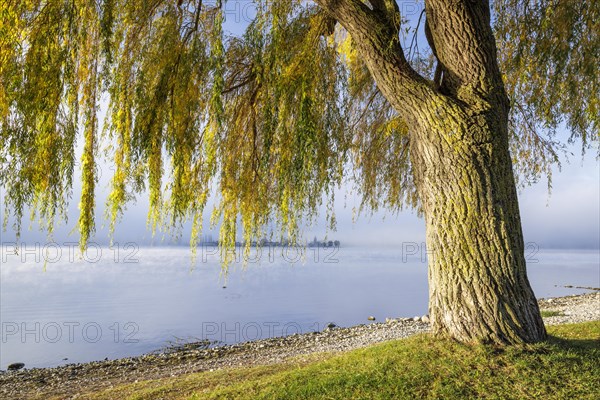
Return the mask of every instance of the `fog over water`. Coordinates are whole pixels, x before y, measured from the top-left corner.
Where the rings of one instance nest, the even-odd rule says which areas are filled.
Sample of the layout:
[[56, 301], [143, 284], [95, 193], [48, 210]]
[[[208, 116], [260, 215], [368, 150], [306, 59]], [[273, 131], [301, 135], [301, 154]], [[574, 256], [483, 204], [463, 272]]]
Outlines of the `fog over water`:
[[[241, 262], [234, 265], [226, 282], [220, 274], [220, 264], [214, 248], [201, 248], [195, 269], [190, 270], [189, 249], [184, 247], [125, 248], [91, 248], [85, 259], [71, 258], [68, 249], [52, 249], [46, 271], [34, 252], [16, 255], [3, 251], [3, 264], [0, 270], [0, 316], [2, 331], [0, 346], [0, 370], [13, 362], [24, 362], [27, 367], [40, 367], [136, 355], [158, 350], [177, 340], [190, 341], [201, 339], [227, 343], [322, 330], [330, 321], [342, 327], [369, 322], [367, 318], [372, 315], [382, 322], [387, 317], [412, 317], [426, 314], [428, 297], [426, 252], [418, 247], [342, 247], [338, 249], [308, 249], [303, 258], [293, 249], [282, 254], [280, 249], [265, 250], [244, 268]], [[600, 256], [596, 250], [538, 250], [532, 247], [527, 254], [530, 281], [538, 297], [552, 297], [585, 292], [563, 285], [600, 287]]]

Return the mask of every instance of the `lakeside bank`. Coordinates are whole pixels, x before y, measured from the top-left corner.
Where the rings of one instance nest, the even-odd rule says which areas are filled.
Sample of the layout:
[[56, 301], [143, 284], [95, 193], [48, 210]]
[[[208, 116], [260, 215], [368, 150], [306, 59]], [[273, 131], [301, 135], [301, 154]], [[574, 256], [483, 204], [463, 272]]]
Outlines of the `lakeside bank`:
[[[428, 324], [420, 320], [416, 321], [411, 318], [395, 318], [386, 322], [343, 328], [337, 327], [319, 332], [268, 339], [208, 349], [189, 346], [178, 351], [153, 354], [115, 360], [70, 365], [45, 369], [29, 369], [0, 373], [0, 397], [13, 399], [24, 398], [48, 398], [55, 396], [62, 398], [70, 398], [82, 393], [90, 393], [129, 383], [178, 377], [205, 371], [212, 371], [230, 368], [277, 364], [293, 359], [298, 362], [314, 360], [321, 354], [339, 353], [410, 336], [428, 331]], [[547, 316], [545, 322], [550, 325], [600, 320], [600, 292], [540, 300], [540, 306]]]

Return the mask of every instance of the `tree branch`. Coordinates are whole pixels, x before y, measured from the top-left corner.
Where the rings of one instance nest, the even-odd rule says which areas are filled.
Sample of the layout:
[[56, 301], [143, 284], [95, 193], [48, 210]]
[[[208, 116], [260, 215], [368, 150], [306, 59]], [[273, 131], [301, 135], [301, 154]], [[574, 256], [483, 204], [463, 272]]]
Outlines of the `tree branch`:
[[250, 73], [239, 82], [230, 86], [226, 88], [222, 91], [223, 94], [227, 94], [240, 88], [248, 84], [254, 80], [256, 76], [254, 73]]
[[373, 10], [359, 0], [315, 0], [317, 4], [332, 16], [348, 31], [380, 90], [396, 110], [408, 119], [417, 114], [422, 102], [431, 100], [433, 96], [437, 95], [428, 82], [411, 67], [406, 59], [399, 40], [400, 17], [398, 8], [394, 1], [388, 0], [378, 0], [371, 2]]
[[426, 18], [432, 41], [431, 47], [435, 49], [436, 57], [442, 65], [444, 70], [444, 87], [448, 92], [467, 104], [473, 104], [493, 97], [498, 101], [498, 96], [506, 97], [497, 61], [497, 50], [490, 22], [489, 0], [426, 0]]

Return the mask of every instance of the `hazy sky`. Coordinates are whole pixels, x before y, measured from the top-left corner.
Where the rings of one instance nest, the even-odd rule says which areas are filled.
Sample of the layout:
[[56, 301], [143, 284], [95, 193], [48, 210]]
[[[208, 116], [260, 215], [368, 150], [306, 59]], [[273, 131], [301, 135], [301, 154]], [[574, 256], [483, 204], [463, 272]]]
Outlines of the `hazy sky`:
[[[595, 150], [590, 151], [582, 162], [578, 146], [570, 149], [575, 155], [569, 157], [570, 163], [563, 159], [563, 172], [554, 171], [552, 195], [548, 195], [545, 179], [533, 186], [525, 188], [520, 194], [520, 207], [526, 242], [535, 242], [541, 247], [566, 248], [600, 248], [600, 165], [594, 156]], [[346, 244], [359, 243], [399, 245], [403, 242], [424, 242], [424, 221], [408, 210], [396, 216], [379, 212], [371, 217], [361, 216], [356, 223], [352, 223], [352, 206], [360, 204], [358, 199], [348, 198], [344, 209], [344, 188], [336, 197], [337, 232], [329, 234], [330, 238], [338, 239]], [[153, 239], [146, 227], [147, 200], [141, 199], [135, 204], [131, 204], [116, 232], [115, 239], [120, 242], [134, 241], [143, 244], [167, 244], [170, 240], [162, 241], [160, 235]], [[254, 15], [254, 6], [249, 1], [231, 1], [227, 5], [225, 29], [238, 34]], [[100, 170], [103, 174], [97, 188], [97, 234], [92, 240], [102, 243], [107, 243], [107, 231], [103, 226], [103, 210], [110, 177], [108, 165], [101, 165]], [[77, 241], [77, 233], [69, 234], [77, 222], [80, 185], [78, 174], [70, 207], [68, 225], [58, 227], [55, 236], [56, 242]], [[402, 12], [415, 26], [421, 10], [420, 5], [411, 0], [399, 2]], [[22, 240], [26, 242], [45, 241], [46, 236], [35, 229], [23, 231]], [[321, 225], [306, 230], [306, 236], [311, 239], [314, 234], [323, 237], [326, 231], [324, 226], [325, 216], [320, 219]], [[14, 241], [14, 234], [10, 229], [2, 233], [1, 242]], [[187, 243], [189, 238], [187, 229], [183, 235], [181, 243]], [[419, 47], [426, 47], [421, 33], [419, 37]], [[3, 204], [4, 191], [2, 187], [1, 192]], [[28, 222], [24, 221], [23, 227], [27, 228]]]

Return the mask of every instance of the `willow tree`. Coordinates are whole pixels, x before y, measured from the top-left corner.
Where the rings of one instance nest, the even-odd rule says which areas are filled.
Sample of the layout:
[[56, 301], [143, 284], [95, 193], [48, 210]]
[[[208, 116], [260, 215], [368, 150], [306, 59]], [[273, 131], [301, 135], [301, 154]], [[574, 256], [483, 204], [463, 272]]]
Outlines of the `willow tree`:
[[[232, 248], [239, 228], [247, 242], [263, 236], [266, 226], [280, 226], [282, 236], [298, 239], [303, 224], [312, 221], [325, 201], [332, 226], [335, 222], [332, 206], [335, 187], [348, 180], [362, 197], [361, 209], [414, 207], [425, 216], [429, 250], [430, 315], [434, 332], [464, 341], [479, 340], [501, 343], [533, 342], [546, 337], [535, 298], [527, 279], [516, 183], [535, 181], [557, 161], [561, 146], [553, 134], [565, 125], [587, 150], [598, 142], [599, 89], [598, 74], [600, 2], [500, 0], [491, 5], [482, 0], [426, 0], [419, 30], [424, 28], [427, 44], [419, 33], [405, 43], [408, 20], [393, 0], [276, 0], [256, 2], [256, 17], [244, 25], [244, 34], [227, 34], [225, 4], [193, 0], [7, 0], [0, 3], [0, 80], [1, 182], [6, 192], [6, 209], [18, 234], [24, 211], [31, 210], [51, 234], [55, 221], [65, 216], [76, 163], [76, 145], [81, 149], [82, 190], [78, 225], [82, 249], [93, 232], [98, 160], [104, 151], [115, 165], [106, 210], [113, 229], [129, 201], [146, 192], [149, 198], [148, 224], [177, 232], [185, 221], [193, 221], [191, 244], [195, 248], [209, 194], [216, 192], [213, 221], [220, 224], [220, 243], [224, 250]], [[105, 120], [99, 121], [102, 107], [107, 109]]]

